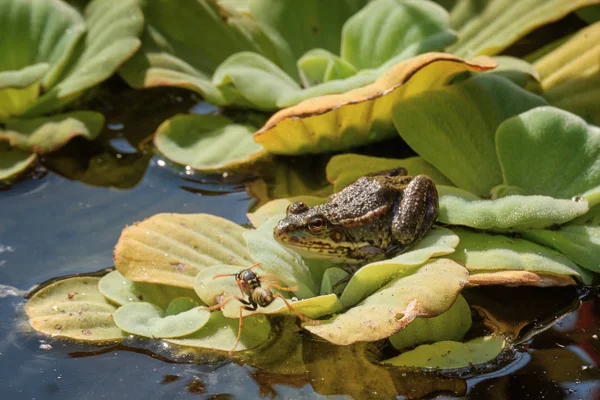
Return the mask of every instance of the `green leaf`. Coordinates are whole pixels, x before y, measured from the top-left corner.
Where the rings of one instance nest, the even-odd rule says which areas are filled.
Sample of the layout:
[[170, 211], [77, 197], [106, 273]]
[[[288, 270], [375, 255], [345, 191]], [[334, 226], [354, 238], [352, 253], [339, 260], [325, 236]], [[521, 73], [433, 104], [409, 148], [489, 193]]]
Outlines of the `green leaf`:
[[447, 177], [458, 187], [484, 197], [488, 194], [491, 188], [502, 182], [502, 174], [496, 155], [496, 145], [494, 141], [497, 127], [506, 119], [537, 106], [546, 104], [543, 99], [520, 88], [507, 80], [490, 74], [486, 74], [438, 90], [425, 92], [420, 95], [395, 104], [393, 114], [395, 126], [402, 137], [410, 147]]
[[91, 111], [77, 111], [69, 113], [53, 115], [49, 117], [43, 117], [28, 119], [10, 119], [6, 121], [4, 130], [0, 129], [0, 140], [8, 140], [10, 144], [23, 150], [32, 152], [45, 154], [56, 150], [63, 146], [74, 137], [81, 136], [89, 140], [93, 140], [99, 135], [104, 124], [104, 116], [99, 113]]
[[600, 21], [581, 30], [566, 42], [536, 61], [535, 67], [540, 73], [544, 95], [552, 105], [575, 113], [596, 123], [600, 122], [600, 114], [597, 105], [600, 100], [600, 71], [597, 60], [600, 55]]
[[[85, 31], [84, 21], [79, 13], [66, 3], [50, 0], [29, 1], [15, 0], [3, 0], [0, 6], [0, 51], [3, 55], [0, 70], [4, 73], [10, 71], [20, 71], [20, 73], [29, 73], [33, 72], [26, 67], [38, 66], [44, 63], [48, 64], [42, 84], [45, 87], [52, 86], [71, 56], [75, 46]], [[40, 80], [39, 76], [29, 82], [29, 84]], [[20, 75], [11, 75], [16, 79]]]
[[505, 183], [525, 189], [529, 193], [550, 196], [558, 198], [569, 198], [581, 194], [600, 185], [600, 128], [589, 125], [578, 116], [553, 107], [540, 107], [512, 118], [501, 124], [496, 135], [497, 150], [501, 165]]
[[428, 176], [437, 184], [447, 185], [451, 184], [445, 176], [440, 173], [437, 169], [420, 157], [411, 157], [404, 159], [393, 159], [368, 156], [356, 154], [341, 154], [332, 157], [327, 165], [326, 170], [327, 178], [334, 186], [334, 192], [339, 191], [363, 176], [370, 173], [401, 167], [406, 169], [409, 176], [415, 176], [420, 174], [424, 174]]
[[150, 303], [142, 302], [132, 302], [120, 307], [114, 314], [114, 323], [124, 331], [144, 337], [155, 338], [175, 338], [189, 335], [203, 327], [208, 321], [211, 313], [204, 307], [197, 307], [187, 311], [174, 315], [165, 315], [165, 312], [159, 307]]
[[506, 342], [501, 336], [490, 336], [474, 339], [465, 343], [450, 341], [445, 341], [439, 342], [429, 345], [423, 345], [418, 347], [414, 350], [403, 353], [396, 357], [381, 362], [395, 366], [412, 367], [430, 369], [456, 369], [489, 362], [496, 358], [506, 346]]
[[486, 229], [498, 231], [515, 230], [519, 231], [534, 228], [543, 228], [558, 224], [563, 224], [584, 214], [588, 211], [587, 201], [577, 201], [556, 199], [545, 196], [525, 196], [513, 195], [494, 200], [467, 200], [452, 196], [443, 196], [440, 200], [440, 205], [438, 221], [449, 225], [461, 225], [479, 229]]
[[[278, 99], [300, 90], [299, 85], [274, 63], [261, 55], [250, 52], [243, 52], [232, 55], [217, 68], [212, 79], [213, 83], [223, 93], [229, 104], [244, 106], [251, 106], [260, 110], [274, 110], [278, 108]], [[211, 101], [210, 96], [206, 99]]]
[[303, 87], [307, 88], [324, 82], [345, 79], [354, 75], [357, 73], [356, 68], [351, 64], [338, 56], [320, 48], [307, 51], [298, 61], [297, 65]]
[[342, 27], [348, 18], [360, 10], [368, 2], [364, 0], [329, 0], [325, 8], [322, 1], [316, 0], [291, 1], [271, 0], [255, 0], [250, 2], [250, 10], [253, 17], [263, 25], [267, 27], [270, 33], [280, 36], [282, 41], [289, 50], [294, 60], [298, 59], [309, 50], [316, 48], [321, 48], [331, 52], [338, 52], [342, 34]]
[[274, 239], [273, 234], [274, 228], [282, 217], [276, 216], [271, 218], [259, 227], [258, 229], [245, 231], [243, 235], [253, 259], [261, 263], [261, 268], [268, 273], [274, 275], [286, 286], [290, 287], [297, 286], [298, 288], [294, 293], [300, 298], [307, 298], [315, 296], [318, 292], [318, 288], [311, 275], [310, 271], [302, 258], [297, 253], [283, 245]]
[[449, 310], [435, 317], [427, 318], [417, 318], [402, 331], [390, 337], [389, 340], [396, 349], [401, 350], [425, 343], [444, 341], [461, 341], [466, 333], [470, 328], [472, 323], [470, 306], [463, 297], [459, 295], [455, 302]]
[[523, 59], [507, 56], [498, 56], [493, 58], [498, 62], [498, 68], [488, 72], [502, 77], [511, 81], [517, 85], [529, 91], [536, 93], [540, 93], [542, 90], [540, 84], [540, 77], [538, 72], [534, 66]]
[[[394, 66], [372, 83], [341, 94], [329, 95], [310, 99], [275, 113], [255, 135], [255, 140], [260, 143], [271, 153], [290, 155], [342, 150], [352, 147], [383, 140], [395, 134], [392, 127], [392, 106], [403, 100], [446, 85], [455, 75], [469, 71], [484, 71], [495, 67], [495, 63], [487, 57], [466, 61], [450, 55], [441, 53], [426, 53]], [[374, 76], [366, 76], [367, 83]], [[347, 79], [356, 79], [359, 75]]]
[[254, 128], [246, 125], [235, 124], [227, 118], [213, 115], [188, 115], [180, 114], [165, 121], [158, 128], [154, 137], [154, 144], [159, 151], [172, 161], [203, 172], [216, 172], [241, 168], [245, 168], [265, 158], [267, 154], [260, 144], [255, 143], [252, 136]]
[[8, 180], [17, 176], [31, 167], [37, 159], [37, 155], [12, 147], [4, 142], [0, 141], [0, 181], [4, 180]]
[[333, 293], [340, 297], [348, 283], [347, 280], [344, 284], [343, 280], [349, 278], [349, 272], [341, 268], [335, 267], [330, 267], [325, 270], [321, 281], [321, 285], [320, 294], [324, 295]]
[[573, 221], [554, 230], [535, 230], [523, 233], [525, 238], [552, 248], [556, 249], [573, 261], [582, 267], [595, 272], [600, 272], [600, 206], [595, 206], [588, 213]]
[[412, 274], [423, 264], [431, 258], [452, 253], [459, 242], [458, 236], [448, 229], [437, 227], [433, 227], [422, 240], [418, 242], [408, 251], [390, 259], [368, 264], [361, 268], [353, 275], [340, 298], [345, 307], [353, 306], [394, 279]]
[[[216, 1], [204, 0], [180, 0], [176, 2], [153, 0], [144, 3], [143, 9], [145, 24], [141, 48], [119, 71], [122, 77], [134, 88], [162, 86], [175, 86], [197, 91], [217, 105], [227, 104], [225, 98], [212, 83], [210, 78], [215, 69], [231, 55], [244, 51], [258, 51], [264, 47], [276, 46], [269, 37], [265, 37], [255, 22], [248, 17], [219, 7]], [[202, 27], [203, 34], [198, 34], [198, 26]]]
[[470, 283], [475, 285], [500, 284], [540, 286], [558, 286], [574, 284], [573, 277], [586, 282], [590, 282], [591, 274], [587, 273], [566, 257], [554, 250], [531, 242], [527, 240], [500, 235], [492, 235], [468, 231], [458, 228], [452, 229], [460, 238], [459, 244], [454, 253], [448, 255], [447, 258], [451, 259], [466, 267], [471, 275]]
[[201, 305], [193, 299], [189, 297], [179, 297], [171, 301], [165, 311], [166, 316], [176, 315], [188, 311]]
[[587, 5], [596, 3], [596, 0], [523, 0], [516, 2], [512, 0], [491, 0], [487, 2], [473, 2], [473, 0], [459, 0], [457, 4], [451, 13], [452, 26], [458, 29], [458, 42], [449, 47], [448, 51], [462, 57], [470, 57], [478, 55], [496, 55], [535, 29], [546, 24], [560, 19], [579, 8]]
[[75, 50], [74, 57], [61, 75], [59, 82], [54, 85], [35, 102], [24, 114], [29, 117], [41, 115], [55, 110], [79, 97], [84, 91], [107, 79], [128, 59], [137, 51], [141, 43], [139, 37], [143, 28], [143, 16], [137, 0], [123, 0], [116, 4], [111, 0], [94, 0], [88, 4], [85, 10], [85, 22], [88, 29], [84, 39]]
[[[190, 335], [175, 339], [166, 339], [167, 342], [182, 346], [192, 347], [224, 351], [229, 351], [233, 349], [238, 333], [238, 320], [224, 317], [221, 312], [216, 311], [211, 313], [208, 321], [201, 329]], [[257, 347], [268, 339], [271, 331], [271, 327], [269, 321], [262, 315], [256, 315], [244, 318], [244, 324], [240, 341], [234, 351], [239, 352]]]
[[219, 217], [206, 214], [158, 214], [124, 229], [114, 251], [115, 266], [122, 275], [133, 281], [154, 283], [189, 288], [194, 287], [194, 279], [199, 272], [208, 267], [225, 263], [239, 265], [240, 269], [250, 266], [253, 262], [242, 235], [245, 229], [234, 223]]
[[190, 298], [196, 301], [200, 300], [192, 289], [188, 289], [174, 286], [162, 285], [152, 283], [134, 282], [124, 277], [120, 272], [115, 270], [104, 276], [98, 284], [98, 288], [105, 297], [114, 303], [122, 305], [132, 302], [144, 301], [156, 305], [162, 309], [167, 309], [172, 301], [178, 298]]
[[404, 329], [417, 317], [431, 317], [439, 315], [450, 308], [461, 290], [468, 283], [468, 273], [464, 268], [447, 259], [441, 259], [427, 264], [411, 275], [403, 277], [391, 282], [382, 289], [364, 300], [355, 307], [329, 320], [323, 322], [319, 325], [303, 325], [306, 330], [334, 344], [341, 345], [347, 345], [359, 341], [374, 341], [386, 338]]
[[29, 324], [36, 330], [45, 334], [84, 341], [97, 342], [119, 341], [123, 338], [124, 334], [115, 324], [113, 320], [113, 314], [116, 308], [107, 301], [98, 289], [99, 278], [91, 277], [77, 277], [57, 281], [43, 288], [35, 293], [25, 306], [25, 310], [29, 319]]
[[[243, 269], [236, 266], [226, 265], [220, 265], [205, 269], [198, 274], [196, 278], [194, 288], [196, 292], [204, 302], [210, 305], [215, 305], [233, 296], [242, 296], [234, 275]], [[315, 318], [341, 311], [342, 305], [334, 294], [321, 296], [313, 297], [302, 300], [288, 300], [294, 310], [310, 318]], [[276, 298], [268, 307], [258, 307], [255, 311], [244, 309], [242, 304], [235, 299], [228, 301], [222, 309], [224, 315], [229, 318], [239, 318], [240, 310], [244, 317], [256, 314], [274, 314], [279, 313], [292, 314], [281, 298]], [[262, 281], [262, 287], [267, 290], [269, 282], [280, 284], [285, 277], [283, 273], [274, 272], [266, 270], [262, 264], [252, 269]], [[217, 277], [224, 274], [231, 275]], [[286, 292], [281, 292], [287, 296]]]
[[400, 0], [377, 0], [371, 2], [347, 21], [344, 25], [342, 36], [341, 57], [359, 69], [377, 68], [389, 62], [388, 67], [399, 62], [427, 52], [441, 50], [456, 40], [456, 35], [449, 27], [448, 13], [440, 6], [430, 1]]

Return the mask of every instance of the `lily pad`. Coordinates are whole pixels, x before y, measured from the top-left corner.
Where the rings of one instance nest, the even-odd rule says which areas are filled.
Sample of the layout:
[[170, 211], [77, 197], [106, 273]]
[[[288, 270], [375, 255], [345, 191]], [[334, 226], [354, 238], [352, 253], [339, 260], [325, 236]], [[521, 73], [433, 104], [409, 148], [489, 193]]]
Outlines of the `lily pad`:
[[368, 264], [361, 268], [352, 276], [340, 298], [345, 307], [353, 306], [395, 278], [403, 277], [413, 273], [430, 258], [450, 254], [454, 251], [459, 242], [458, 236], [448, 229], [437, 227], [433, 227], [422, 240], [418, 242], [408, 251], [390, 259]]
[[200, 300], [192, 289], [142, 282], [134, 282], [122, 276], [120, 272], [115, 270], [104, 276], [99, 282], [98, 287], [101, 293], [109, 300], [119, 305], [124, 305], [128, 303], [142, 301], [154, 304], [163, 309], [167, 309], [172, 301], [180, 297], [192, 299], [196, 301]]
[[204, 307], [197, 307], [187, 311], [174, 315], [165, 316], [164, 310], [153, 304], [145, 302], [132, 302], [120, 307], [114, 314], [114, 323], [124, 331], [144, 337], [155, 338], [175, 338], [185, 336], [195, 332], [203, 327], [208, 321], [211, 313]]
[[394, 159], [368, 156], [356, 154], [340, 154], [331, 158], [326, 168], [327, 180], [334, 185], [334, 192], [337, 192], [355, 181], [359, 178], [370, 173], [401, 167], [406, 169], [409, 176], [415, 176], [420, 174], [424, 174], [430, 177], [436, 184], [451, 185], [451, 182], [434, 167], [430, 164], [420, 157], [412, 157], [404, 159]]
[[583, 268], [596, 272], [600, 272], [600, 206], [595, 206], [588, 213], [573, 221], [556, 229], [550, 230], [534, 230], [522, 233], [525, 238], [552, 248], [556, 249]]
[[125, 0], [115, 4], [110, 0], [93, 0], [87, 5], [84, 15], [87, 31], [86, 35], [74, 50], [74, 55], [65, 66], [58, 83], [48, 88], [34, 104], [23, 114], [28, 117], [38, 116], [55, 110], [81, 96], [85, 90], [90, 88], [109, 78], [119, 67], [137, 51], [141, 43], [139, 37], [143, 28], [143, 16], [137, 0]]
[[73, 53], [75, 46], [85, 31], [84, 20], [76, 10], [64, 2], [45, 0], [35, 2], [18, 0], [4, 0], [0, 5], [0, 52], [3, 56], [0, 62], [0, 109], [0, 119], [21, 114], [38, 98], [41, 88], [52, 86], [63, 71]]
[[390, 342], [396, 349], [401, 350], [425, 343], [445, 341], [461, 341], [466, 333], [470, 328], [472, 323], [470, 307], [464, 298], [459, 295], [455, 302], [449, 310], [435, 317], [427, 318], [417, 318], [403, 330], [389, 338]]
[[[211, 313], [209, 319], [203, 328], [190, 335], [175, 339], [166, 339], [167, 342], [182, 346], [192, 347], [224, 351], [231, 351], [236, 341], [238, 333], [238, 320], [224, 317], [221, 312], [216, 311]], [[271, 331], [271, 325], [264, 315], [254, 315], [244, 319], [244, 324], [240, 341], [234, 351], [238, 352], [258, 347], [268, 339]]]
[[461, 290], [468, 282], [468, 273], [464, 268], [452, 261], [445, 259], [439, 259], [425, 265], [413, 274], [393, 281], [379, 291], [365, 299], [355, 307], [329, 320], [323, 322], [319, 325], [305, 325], [304, 328], [334, 344], [341, 345], [347, 345], [359, 341], [374, 341], [386, 338], [404, 329], [417, 317], [431, 317], [439, 315], [449, 309], [455, 301]]
[[529, 193], [550, 196], [558, 198], [569, 198], [581, 194], [600, 185], [600, 128], [588, 124], [578, 116], [553, 107], [540, 107], [511, 118], [500, 125], [496, 137], [498, 157], [502, 166], [502, 173], [506, 184], [523, 188]]
[[295, 106], [279, 111], [255, 134], [255, 140], [263, 145], [269, 152], [277, 154], [294, 154], [311, 153], [343, 149], [389, 138], [395, 134], [392, 129], [391, 114], [392, 105], [399, 101], [443, 85], [456, 74], [466, 71], [482, 71], [496, 67], [495, 63], [487, 58], [476, 59], [469, 62], [448, 54], [436, 53], [428, 53], [403, 62], [395, 66], [370, 85], [338, 95], [329, 95], [303, 101]]
[[173, 162], [184, 165], [203, 172], [216, 172], [248, 166], [266, 157], [266, 151], [258, 144], [254, 142], [252, 135], [254, 129], [250, 126], [235, 124], [227, 118], [213, 115], [178, 115], [162, 123], [159, 127], [154, 137], [154, 143], [157, 149]]
[[273, 230], [281, 218], [278, 215], [270, 219], [259, 227], [258, 229], [245, 231], [243, 235], [247, 244], [248, 250], [251, 254], [253, 259], [261, 263], [261, 267], [264, 271], [277, 277], [284, 286], [291, 287], [295, 286], [297, 289], [294, 293], [300, 298], [307, 298], [315, 296], [318, 292], [318, 288], [312, 277], [309, 269], [300, 255], [275, 240], [273, 236]]
[[514, 195], [495, 200], [477, 200], [471, 201], [452, 196], [444, 196], [440, 201], [440, 205], [438, 221], [449, 225], [461, 225], [479, 229], [486, 229], [498, 231], [513, 230], [519, 231], [534, 228], [543, 228], [558, 224], [563, 224], [584, 214], [589, 210], [586, 200], [579, 201], [556, 199], [545, 196], [524, 196]]
[[156, 283], [192, 289], [197, 274], [206, 267], [226, 263], [239, 265], [240, 269], [250, 266], [253, 262], [242, 235], [245, 229], [234, 223], [219, 217], [206, 214], [158, 214], [124, 229], [114, 251], [114, 260], [117, 270], [125, 277], [133, 281]]
[[99, 342], [120, 341], [125, 334], [114, 324], [113, 317], [116, 307], [109, 303], [98, 289], [99, 278], [93, 277], [76, 277], [55, 282], [37, 291], [25, 306], [30, 325], [37, 331], [50, 335], [91, 342]]
[[577, 114], [587, 119], [592, 119], [596, 122], [600, 121], [600, 115], [597, 105], [600, 100], [600, 72], [597, 61], [600, 51], [600, 21], [580, 31], [563, 44], [535, 62], [535, 68], [540, 72], [544, 95], [550, 103], [558, 107]]
[[422, 345], [413, 350], [403, 353], [396, 357], [383, 361], [383, 363], [397, 366], [412, 367], [430, 369], [455, 369], [467, 367], [492, 361], [503, 351], [507, 344], [505, 340], [499, 336], [490, 336], [474, 339], [465, 343], [450, 341], [445, 341], [439, 342], [429, 345]]
[[423, 1], [407, 0], [403, 1], [391, 0], [375, 0], [366, 6], [347, 21], [344, 25], [342, 37], [341, 56], [358, 69], [376, 68], [388, 63], [388, 67], [399, 62], [426, 52], [444, 49], [448, 45], [456, 41], [456, 35], [449, 27], [449, 20], [447, 12], [440, 6], [430, 1]]
[[[214, 305], [233, 296], [243, 296], [233, 275], [241, 270], [238, 266], [220, 265], [203, 270], [196, 278], [194, 290], [206, 304]], [[341, 304], [334, 294], [313, 297], [302, 300], [288, 300], [295, 310], [310, 318], [317, 318], [337, 312], [342, 308]], [[281, 298], [276, 298], [268, 307], [259, 307], [254, 311], [242, 309], [243, 317], [256, 314], [276, 314], [280, 313], [289, 314], [291, 313]], [[282, 279], [275, 273], [270, 273], [263, 269], [262, 265], [252, 269], [262, 280], [263, 288], [267, 288], [269, 282], [280, 283]], [[239, 318], [241, 303], [233, 299], [225, 304], [222, 310], [224, 315], [229, 318]], [[218, 274], [231, 274], [231, 276], [215, 278]], [[288, 292], [282, 292], [287, 298]], [[273, 288], [273, 292], [278, 291]]]
[[11, 145], [26, 151], [45, 154], [57, 150], [74, 137], [79, 136], [92, 140], [97, 137], [100, 133], [104, 123], [104, 117], [101, 113], [86, 111], [78, 111], [69, 113], [54, 115], [50, 117], [43, 117], [27, 119], [10, 119], [5, 122], [5, 128], [0, 130], [0, 140], [7, 140]]
[[438, 90], [432, 90], [406, 100], [397, 102], [394, 107], [394, 123], [399, 133], [409, 146], [446, 176], [458, 187], [469, 191], [479, 196], [487, 196], [491, 188], [502, 182], [502, 172], [496, 156], [496, 144], [494, 140], [497, 128], [505, 119], [535, 107], [546, 104], [543, 99], [515, 85], [507, 80], [491, 74], [485, 74]]
[[575, 263], [556, 251], [531, 242], [527, 240], [500, 235], [492, 235], [468, 231], [458, 228], [452, 230], [461, 238], [455, 252], [447, 256], [467, 268], [470, 274], [470, 285], [505, 284], [510, 285], [547, 286], [562, 286], [575, 284], [574, 277], [588, 283], [592, 277], [590, 273], [579, 268]]
[[0, 142], [0, 181], [14, 178], [28, 169], [34, 164], [37, 158], [37, 155], [11, 147], [8, 144]]
[[459, 0], [451, 12], [452, 26], [458, 30], [458, 42], [449, 47], [448, 51], [462, 57], [470, 57], [478, 55], [494, 55], [500, 53], [509, 46], [535, 29], [548, 23], [558, 20], [581, 7], [596, 3], [596, 0], [523, 0], [516, 2], [509, 0], [491, 0], [485, 3], [477, 2], [474, 7], [473, 0]]

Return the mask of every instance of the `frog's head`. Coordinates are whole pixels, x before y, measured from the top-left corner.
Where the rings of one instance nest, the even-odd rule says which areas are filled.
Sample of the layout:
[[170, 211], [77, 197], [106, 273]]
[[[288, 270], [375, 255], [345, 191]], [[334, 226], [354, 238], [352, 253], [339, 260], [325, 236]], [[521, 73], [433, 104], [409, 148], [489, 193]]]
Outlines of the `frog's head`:
[[274, 229], [274, 236], [276, 240], [292, 248], [300, 254], [309, 258], [324, 258], [332, 261], [345, 262], [357, 261], [352, 259], [351, 253], [357, 248], [357, 244], [349, 238], [346, 231], [336, 223], [336, 219], [326, 204], [309, 207], [303, 202], [296, 202], [289, 205], [286, 212], [286, 217], [282, 219]]

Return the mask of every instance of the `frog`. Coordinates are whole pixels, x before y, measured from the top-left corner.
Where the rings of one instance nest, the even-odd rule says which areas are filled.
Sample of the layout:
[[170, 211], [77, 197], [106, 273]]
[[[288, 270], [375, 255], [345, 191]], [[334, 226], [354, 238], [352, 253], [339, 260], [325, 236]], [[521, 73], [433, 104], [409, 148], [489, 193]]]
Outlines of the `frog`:
[[291, 203], [287, 208], [285, 217], [278, 222], [274, 229], [274, 239], [305, 257], [315, 259], [324, 259], [349, 265], [364, 264], [394, 257], [408, 250], [426, 234], [437, 220], [439, 206], [437, 189], [432, 179], [425, 175], [409, 176], [405, 168], [396, 168], [364, 175], [340, 191], [330, 196], [326, 203], [310, 207], [300, 201]]

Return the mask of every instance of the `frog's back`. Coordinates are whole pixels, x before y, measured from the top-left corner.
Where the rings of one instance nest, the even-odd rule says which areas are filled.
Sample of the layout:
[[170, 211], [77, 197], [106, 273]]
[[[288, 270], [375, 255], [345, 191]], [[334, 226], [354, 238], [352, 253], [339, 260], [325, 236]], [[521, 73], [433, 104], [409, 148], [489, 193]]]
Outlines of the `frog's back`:
[[382, 216], [391, 210], [393, 203], [394, 192], [382, 185], [380, 181], [366, 177], [362, 177], [352, 184], [340, 191], [330, 196], [328, 203], [325, 205], [330, 214], [329, 218], [340, 224], [348, 226], [355, 226], [370, 222]]

